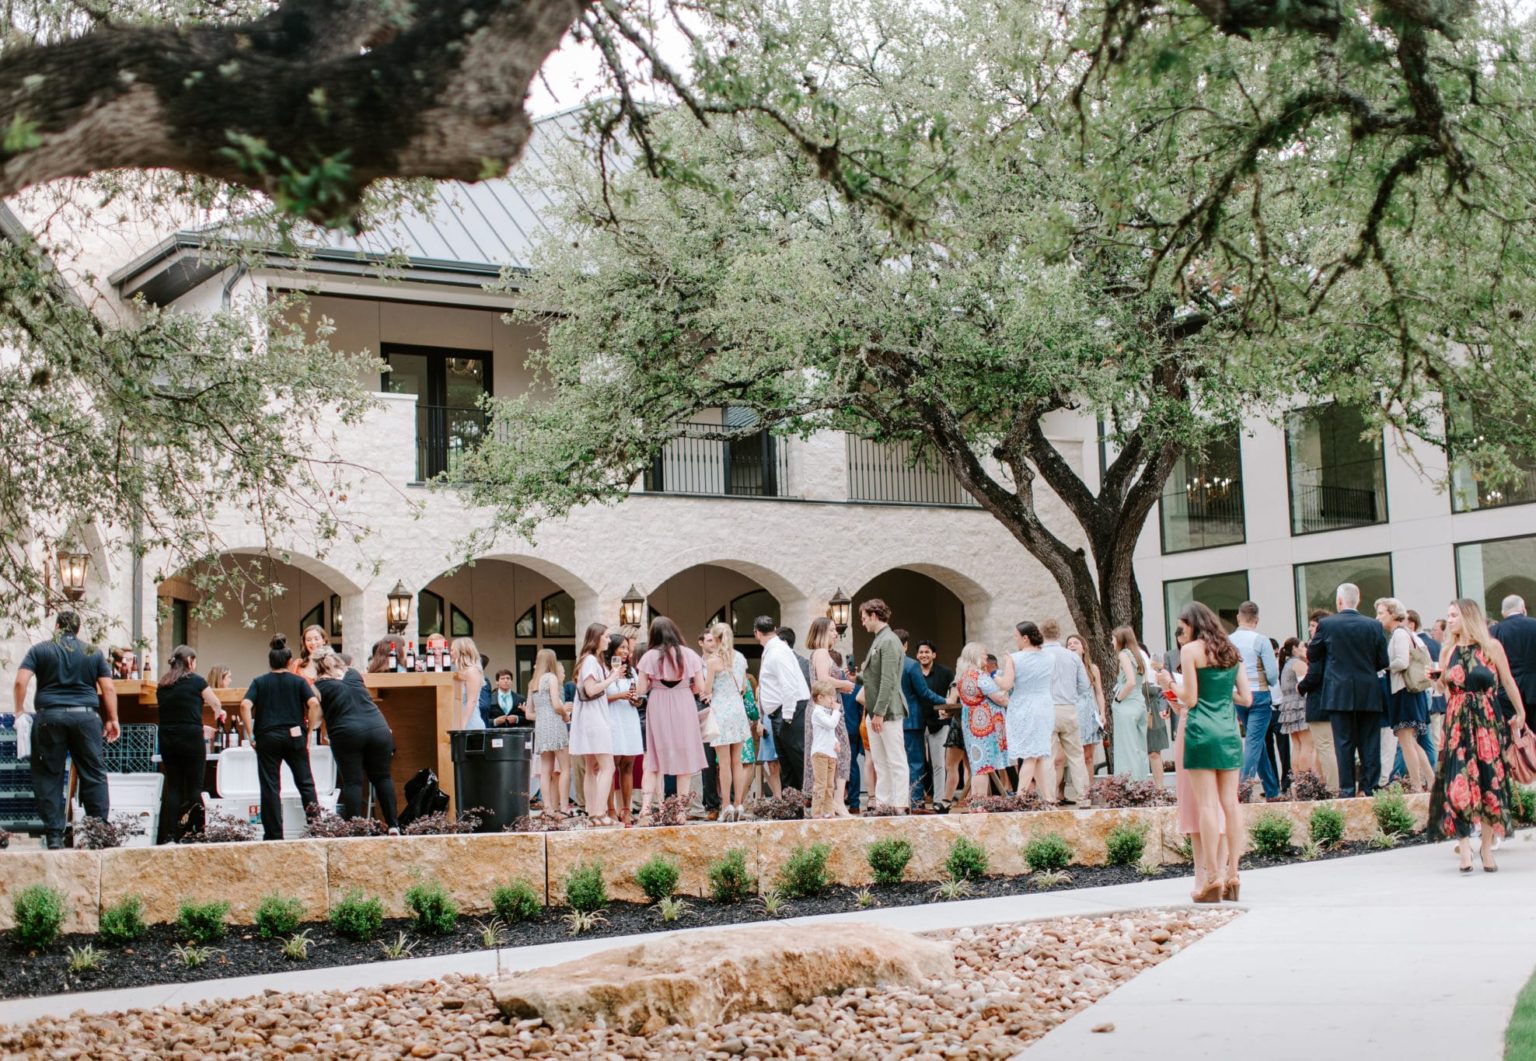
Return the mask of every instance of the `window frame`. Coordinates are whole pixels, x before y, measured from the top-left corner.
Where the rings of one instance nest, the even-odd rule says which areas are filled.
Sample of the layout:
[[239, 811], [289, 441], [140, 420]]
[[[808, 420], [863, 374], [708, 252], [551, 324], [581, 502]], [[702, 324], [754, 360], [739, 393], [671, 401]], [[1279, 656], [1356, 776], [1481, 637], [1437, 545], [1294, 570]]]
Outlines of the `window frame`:
[[[1306, 606], [1299, 580], [1299, 573], [1302, 568], [1330, 563], [1341, 563], [1386, 557], [1388, 578], [1390, 587], [1388, 596], [1395, 595], [1396, 589], [1395, 562], [1391, 551], [1386, 551], [1333, 557], [1292, 564], [1293, 574], [1292, 581], [1293, 603], [1297, 624], [1298, 638], [1307, 628]], [[1361, 607], [1369, 607], [1362, 594]]]
[[1235, 575], [1242, 575], [1245, 585], [1244, 600], [1251, 599], [1251, 571], [1247, 568], [1239, 568], [1174, 579], [1164, 579], [1161, 584], [1162, 607], [1165, 623], [1165, 634], [1166, 644], [1171, 648], [1175, 643], [1175, 635], [1177, 627], [1177, 616], [1170, 613], [1168, 602], [1168, 587], [1173, 584], [1201, 581]]
[[[1217, 544], [1190, 546], [1186, 548], [1170, 549], [1168, 545], [1163, 499], [1166, 494], [1167, 481], [1164, 482], [1164, 491], [1158, 495], [1158, 518], [1160, 553], [1165, 556], [1179, 555], [1211, 549], [1216, 549], [1247, 544], [1246, 525], [1246, 496], [1242, 462], [1243, 453], [1241, 429], [1236, 429], [1236, 442], [1238, 473], [1236, 483], [1238, 491], [1242, 495], [1239, 506], [1241, 530], [1238, 539]], [[1179, 460], [1187, 460], [1187, 453]]]
[[1294, 492], [1292, 488], [1294, 480], [1294, 460], [1292, 452], [1289, 422], [1292, 417], [1341, 406], [1339, 402], [1325, 402], [1286, 411], [1282, 424], [1282, 431], [1286, 460], [1286, 477], [1289, 537], [1298, 538], [1385, 525], [1391, 523], [1390, 504], [1390, 491], [1386, 472], [1384, 439], [1377, 439], [1377, 461], [1382, 475], [1382, 517], [1375, 522], [1355, 524], [1345, 527], [1332, 527], [1306, 531], [1298, 531]]

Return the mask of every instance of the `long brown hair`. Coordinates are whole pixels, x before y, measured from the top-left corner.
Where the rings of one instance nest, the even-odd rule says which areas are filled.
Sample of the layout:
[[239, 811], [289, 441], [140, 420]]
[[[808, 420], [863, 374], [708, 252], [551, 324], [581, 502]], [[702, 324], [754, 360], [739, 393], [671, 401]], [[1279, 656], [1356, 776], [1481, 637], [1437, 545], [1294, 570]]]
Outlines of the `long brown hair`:
[[1209, 607], [1195, 600], [1187, 605], [1179, 614], [1179, 621], [1189, 626], [1192, 633], [1191, 640], [1200, 640], [1204, 643], [1208, 666], [1223, 669], [1237, 665], [1241, 658], [1239, 652], [1231, 641], [1220, 619]]
[[684, 660], [682, 635], [676, 624], [667, 616], [658, 616], [652, 621], [649, 632], [647, 651], [658, 651], [661, 661], [658, 671], [666, 674], [682, 672]]
[[311, 653], [306, 644], [308, 633], [312, 631], [318, 632], [324, 640], [324, 649], [329, 651], [329, 636], [326, 630], [318, 625], [313, 624], [304, 628], [301, 634], [301, 648], [300, 659], [302, 663], [309, 663], [312, 658]]
[[1492, 646], [1494, 640], [1490, 632], [1481, 606], [1474, 600], [1467, 598], [1460, 598], [1453, 602], [1461, 616], [1461, 633], [1456, 640], [1458, 644], [1469, 640], [1491, 661], [1494, 657]]
[[188, 645], [179, 645], [174, 649], [169, 661], [169, 666], [165, 673], [161, 675], [157, 683], [157, 688], [165, 688], [187, 676], [192, 671], [192, 665], [196, 659], [196, 652]]
[[828, 616], [819, 616], [812, 620], [807, 636], [806, 647], [813, 651], [822, 648], [831, 650], [837, 641], [836, 627]]
[[1139, 643], [1133, 628], [1127, 624], [1114, 629], [1112, 636], [1114, 649], [1117, 653], [1128, 649], [1132, 654], [1137, 674], [1145, 674], [1145, 662], [1141, 653]]
[[577, 658], [575, 669], [578, 673], [585, 658], [590, 655], [597, 659], [605, 643], [604, 639], [608, 628], [604, 623], [596, 622], [589, 625], [584, 634], [580, 651]]

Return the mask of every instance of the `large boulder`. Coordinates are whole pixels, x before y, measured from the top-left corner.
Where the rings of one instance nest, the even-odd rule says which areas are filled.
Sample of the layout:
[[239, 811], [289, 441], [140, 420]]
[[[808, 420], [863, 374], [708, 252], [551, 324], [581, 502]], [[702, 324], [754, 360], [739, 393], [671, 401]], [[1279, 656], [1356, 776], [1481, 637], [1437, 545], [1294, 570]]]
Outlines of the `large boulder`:
[[703, 1026], [755, 1012], [786, 1011], [820, 996], [836, 994], [850, 987], [884, 985], [916, 986], [926, 979], [953, 977], [954, 963], [950, 945], [870, 923], [796, 927], [780, 925], [682, 933], [662, 940], [602, 952], [559, 965], [503, 977], [490, 985], [495, 1003], [509, 1019], [541, 1018], [556, 1029], [593, 1022], [635, 1033], [673, 1024]]

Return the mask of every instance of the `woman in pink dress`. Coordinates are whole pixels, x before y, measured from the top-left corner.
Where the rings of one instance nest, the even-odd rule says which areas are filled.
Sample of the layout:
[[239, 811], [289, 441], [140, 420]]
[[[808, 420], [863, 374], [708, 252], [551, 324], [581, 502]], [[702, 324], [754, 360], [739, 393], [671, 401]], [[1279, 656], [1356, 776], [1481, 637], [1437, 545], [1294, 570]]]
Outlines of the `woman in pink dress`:
[[661, 615], [651, 623], [648, 647], [637, 666], [637, 691], [646, 697], [646, 732], [641, 817], [647, 817], [653, 796], [660, 796], [665, 775], [686, 777], [705, 769], [706, 761], [696, 699], [706, 694], [705, 669], [698, 653], [684, 644], [675, 622]]

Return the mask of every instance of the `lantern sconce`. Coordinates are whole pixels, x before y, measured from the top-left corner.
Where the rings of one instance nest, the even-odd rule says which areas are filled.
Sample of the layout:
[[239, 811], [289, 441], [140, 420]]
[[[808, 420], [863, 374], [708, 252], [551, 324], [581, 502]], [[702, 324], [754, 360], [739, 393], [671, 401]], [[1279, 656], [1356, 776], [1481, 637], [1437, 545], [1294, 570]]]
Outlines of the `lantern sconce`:
[[57, 556], [57, 565], [61, 588], [66, 598], [72, 602], [79, 602], [84, 596], [89, 563], [89, 554], [82, 552], [61, 552]]
[[624, 627], [640, 628], [643, 624], [645, 598], [633, 583], [622, 599], [619, 614], [619, 626]]
[[389, 634], [394, 635], [404, 634], [408, 623], [412, 596], [401, 581], [397, 580], [397, 585], [388, 593], [386, 614]]
[[839, 637], [843, 636], [850, 625], [851, 615], [851, 600], [840, 586], [828, 604], [827, 615], [832, 621]]

